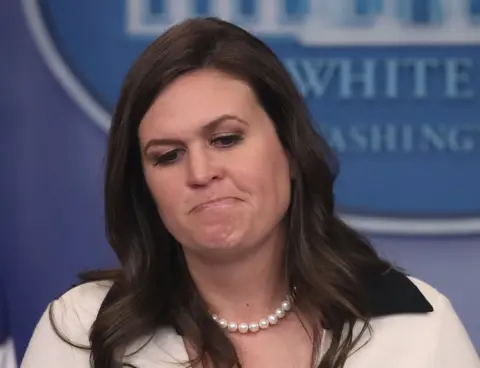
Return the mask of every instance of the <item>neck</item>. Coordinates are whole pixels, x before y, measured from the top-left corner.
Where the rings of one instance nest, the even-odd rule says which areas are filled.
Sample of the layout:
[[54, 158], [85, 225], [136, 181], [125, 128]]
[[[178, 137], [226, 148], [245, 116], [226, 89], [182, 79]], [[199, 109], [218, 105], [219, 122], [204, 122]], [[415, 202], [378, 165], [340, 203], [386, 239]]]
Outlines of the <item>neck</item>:
[[196, 286], [214, 313], [220, 317], [232, 321], [253, 321], [264, 318], [280, 305], [289, 291], [283, 268], [284, 246], [283, 236], [279, 234], [274, 234], [260, 245], [228, 255], [221, 255], [207, 257], [196, 254], [184, 253], [191, 274]]

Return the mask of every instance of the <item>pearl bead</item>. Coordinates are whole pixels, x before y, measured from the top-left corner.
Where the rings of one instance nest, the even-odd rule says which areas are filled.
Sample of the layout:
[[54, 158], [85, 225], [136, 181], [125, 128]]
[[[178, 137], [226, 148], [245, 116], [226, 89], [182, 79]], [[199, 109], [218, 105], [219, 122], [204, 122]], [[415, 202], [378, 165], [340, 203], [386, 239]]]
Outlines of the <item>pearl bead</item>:
[[238, 326], [238, 330], [240, 333], [244, 333], [248, 332], [249, 328], [249, 325], [246, 323], [240, 323]]
[[275, 325], [278, 321], [278, 317], [276, 315], [272, 314], [268, 316], [268, 320], [269, 324]]
[[283, 318], [285, 315], [285, 310], [282, 308], [277, 308], [275, 311], [276, 316], [279, 318]]
[[290, 302], [286, 301], [283, 301], [281, 305], [282, 308], [286, 311], [290, 310], [291, 309], [291, 305]]
[[250, 331], [253, 332], [257, 332], [259, 329], [259, 324], [257, 323], [250, 323], [249, 328]]
[[267, 319], [261, 319], [259, 322], [259, 326], [261, 329], [265, 329], [269, 327], [269, 323]]
[[228, 324], [228, 322], [224, 319], [220, 319], [218, 322], [221, 328], [227, 328]]
[[245, 323], [241, 323], [237, 325], [237, 323], [233, 321], [230, 322], [223, 318], [221, 318], [217, 315], [212, 313], [211, 315], [213, 320], [217, 322], [221, 328], [226, 329], [230, 332], [234, 332], [236, 331], [243, 334], [248, 333], [249, 331], [254, 333], [259, 331], [261, 329], [267, 329], [269, 326], [277, 324], [286, 314], [286, 312], [290, 310], [294, 301], [293, 297], [291, 295], [287, 295], [285, 300], [282, 302], [280, 307], [275, 309], [274, 313], [270, 314], [267, 318], [263, 318], [257, 322]]

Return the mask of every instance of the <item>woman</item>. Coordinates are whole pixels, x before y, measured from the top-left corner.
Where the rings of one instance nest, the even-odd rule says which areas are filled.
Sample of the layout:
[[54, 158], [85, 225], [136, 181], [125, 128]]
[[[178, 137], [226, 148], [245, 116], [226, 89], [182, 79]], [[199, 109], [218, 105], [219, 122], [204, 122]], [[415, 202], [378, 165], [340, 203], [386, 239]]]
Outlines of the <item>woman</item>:
[[118, 270], [87, 274], [83, 283], [64, 294], [41, 318], [25, 355], [22, 367], [102, 368], [123, 366], [143, 368], [179, 367], [188, 362], [195, 367], [347, 367], [437, 367], [480, 367], [474, 348], [447, 299], [423, 281], [408, 277], [380, 258], [367, 242], [341, 221], [334, 213], [333, 185], [336, 165], [325, 141], [316, 133], [303, 100], [282, 64], [263, 43], [240, 28], [215, 18], [187, 20], [173, 27], [151, 44], [135, 63], [126, 78], [112, 124], [109, 139], [105, 192], [108, 239], [122, 266]]

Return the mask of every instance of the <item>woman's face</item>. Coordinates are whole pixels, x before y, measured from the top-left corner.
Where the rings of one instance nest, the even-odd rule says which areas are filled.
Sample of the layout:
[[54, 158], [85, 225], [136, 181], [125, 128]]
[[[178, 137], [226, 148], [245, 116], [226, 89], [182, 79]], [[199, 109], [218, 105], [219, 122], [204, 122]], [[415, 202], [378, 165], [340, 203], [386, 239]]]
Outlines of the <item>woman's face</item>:
[[290, 167], [287, 155], [280, 142], [273, 123], [257, 101], [253, 92], [246, 83], [215, 70], [201, 70], [179, 78], [160, 94], [145, 115], [139, 127], [139, 138], [145, 179], [166, 228], [182, 245], [186, 251], [202, 252], [237, 249], [259, 245], [280, 230], [280, 224], [290, 203]]

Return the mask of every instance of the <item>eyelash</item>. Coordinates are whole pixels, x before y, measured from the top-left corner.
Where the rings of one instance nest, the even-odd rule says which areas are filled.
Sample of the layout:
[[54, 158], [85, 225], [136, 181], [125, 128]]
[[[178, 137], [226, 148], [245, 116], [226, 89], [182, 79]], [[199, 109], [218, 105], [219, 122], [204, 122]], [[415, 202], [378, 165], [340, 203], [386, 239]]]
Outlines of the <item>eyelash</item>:
[[[216, 143], [221, 143], [223, 139], [223, 144], [219, 144], [219, 148], [229, 148], [236, 145], [241, 142], [244, 138], [242, 134], [238, 133], [234, 133], [232, 134], [224, 134], [218, 135], [214, 137], [210, 140], [210, 144], [214, 147]], [[155, 158], [153, 166], [159, 166], [157, 165], [165, 166], [173, 164], [177, 161], [178, 153], [183, 149], [174, 149], [167, 152], [166, 153]], [[227, 140], [227, 142], [224, 141]]]
[[222, 148], [226, 148], [230, 147], [239, 143], [243, 140], [243, 135], [239, 133], [232, 133], [228, 134], [222, 134], [215, 137], [211, 140], [211, 144], [215, 142], [219, 142], [222, 140], [226, 140], [224, 139], [230, 140], [230, 144], [224, 144], [223, 143]]

